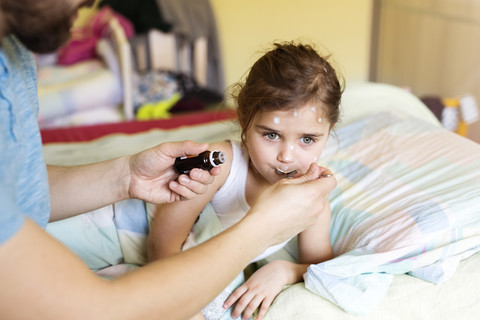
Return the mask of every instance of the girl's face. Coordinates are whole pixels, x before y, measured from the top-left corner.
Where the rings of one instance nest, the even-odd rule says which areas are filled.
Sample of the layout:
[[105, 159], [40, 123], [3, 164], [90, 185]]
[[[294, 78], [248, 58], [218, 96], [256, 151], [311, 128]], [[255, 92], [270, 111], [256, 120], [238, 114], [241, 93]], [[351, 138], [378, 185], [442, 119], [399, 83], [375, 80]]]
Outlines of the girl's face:
[[285, 111], [262, 112], [256, 115], [246, 133], [246, 143], [253, 168], [269, 182], [273, 183], [284, 177], [291, 176], [295, 173], [304, 174], [312, 163], [318, 161], [325, 145], [330, 131], [330, 124], [324, 116], [323, 108], [315, 104], [307, 104], [302, 107]]

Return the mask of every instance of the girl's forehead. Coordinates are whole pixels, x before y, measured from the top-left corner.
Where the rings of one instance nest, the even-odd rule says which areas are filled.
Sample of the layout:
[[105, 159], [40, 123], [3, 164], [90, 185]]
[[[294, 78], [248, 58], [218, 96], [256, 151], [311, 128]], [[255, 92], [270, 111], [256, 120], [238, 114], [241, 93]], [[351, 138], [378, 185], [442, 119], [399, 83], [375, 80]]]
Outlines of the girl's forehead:
[[285, 110], [264, 111], [257, 114], [254, 120], [254, 122], [260, 123], [259, 122], [265, 123], [264, 122], [272, 124], [281, 124], [281, 122], [300, 122], [304, 123], [308, 122], [313, 123], [328, 123], [328, 119], [325, 118], [325, 114], [324, 109], [321, 105], [317, 104], [307, 104], [302, 106]]

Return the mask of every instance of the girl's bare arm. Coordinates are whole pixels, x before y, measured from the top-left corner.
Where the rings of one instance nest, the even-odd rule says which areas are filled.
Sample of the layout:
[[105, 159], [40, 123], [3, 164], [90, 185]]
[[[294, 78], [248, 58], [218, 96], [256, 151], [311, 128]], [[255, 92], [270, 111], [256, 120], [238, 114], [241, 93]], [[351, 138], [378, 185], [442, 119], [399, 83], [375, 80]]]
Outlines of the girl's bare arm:
[[326, 204], [321, 208], [319, 208], [321, 211], [317, 222], [302, 232], [298, 236], [298, 241], [299, 263], [308, 265], [322, 262], [333, 258], [333, 252], [329, 236], [330, 230], [331, 212], [328, 200], [328, 198], [322, 203]]
[[215, 178], [214, 182], [208, 186], [207, 191], [203, 194], [188, 200], [155, 206], [153, 217], [147, 243], [148, 260], [151, 261], [170, 256], [181, 251], [182, 246], [198, 216], [203, 209], [213, 197], [216, 192], [223, 184], [228, 176], [231, 163], [232, 151], [230, 143], [224, 143], [210, 144], [210, 149], [217, 149], [223, 151], [226, 157], [226, 161], [222, 166], [221, 174]]

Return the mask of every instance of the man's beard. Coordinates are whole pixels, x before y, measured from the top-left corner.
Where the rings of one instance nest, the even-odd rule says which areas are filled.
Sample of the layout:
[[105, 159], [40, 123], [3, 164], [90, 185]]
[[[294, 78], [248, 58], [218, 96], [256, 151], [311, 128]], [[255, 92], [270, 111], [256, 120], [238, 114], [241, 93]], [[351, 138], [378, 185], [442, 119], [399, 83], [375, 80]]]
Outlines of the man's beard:
[[70, 30], [71, 24], [69, 18], [52, 25], [44, 25], [40, 28], [36, 29], [19, 28], [13, 32], [21, 42], [31, 51], [38, 53], [47, 53], [54, 52], [67, 42], [70, 37]]
[[68, 41], [70, 37], [70, 31], [75, 17], [79, 8], [83, 6], [91, 6], [96, 0], [86, 0], [78, 4], [77, 8], [68, 7], [68, 5], [62, 6], [52, 6], [42, 0], [39, 3], [38, 0], [24, 1], [25, 3], [20, 4], [15, 0], [0, 0], [2, 8], [9, 13], [9, 19], [8, 23], [10, 33], [12, 33], [30, 50], [37, 53], [47, 53], [55, 51]]

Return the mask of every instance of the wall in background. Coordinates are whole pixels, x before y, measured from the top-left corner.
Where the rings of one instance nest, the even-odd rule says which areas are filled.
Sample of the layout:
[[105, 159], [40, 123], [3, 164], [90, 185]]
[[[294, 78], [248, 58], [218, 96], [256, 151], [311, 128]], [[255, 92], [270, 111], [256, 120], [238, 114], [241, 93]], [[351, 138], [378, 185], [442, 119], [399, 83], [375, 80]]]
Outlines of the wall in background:
[[324, 0], [210, 0], [216, 17], [222, 51], [226, 82], [227, 86], [239, 80], [258, 57], [274, 40], [305, 40], [316, 45], [318, 49], [326, 48], [326, 52], [331, 53], [341, 73], [347, 81], [361, 81], [368, 80], [372, 13], [372, 0], [338, 0], [334, 1]]
[[419, 96], [428, 95], [438, 95], [442, 97], [455, 97], [468, 93], [474, 94], [478, 100], [480, 96], [480, 74], [477, 70], [480, 65], [480, 0], [431, 0], [427, 1], [407, 0], [374, 0], [379, 4], [378, 29], [378, 47], [375, 72], [372, 79], [397, 85], [410, 87], [413, 93]]
[[[375, 33], [372, 60], [372, 75], [371, 80], [409, 87], [412, 92], [419, 97], [426, 96], [437, 96], [441, 98], [459, 98], [465, 94], [472, 94], [480, 103], [480, 0], [426, 0], [422, 1], [414, 0], [373, 0], [377, 13], [374, 18], [379, 33]], [[480, 120], [469, 126], [466, 136], [480, 143]]]

